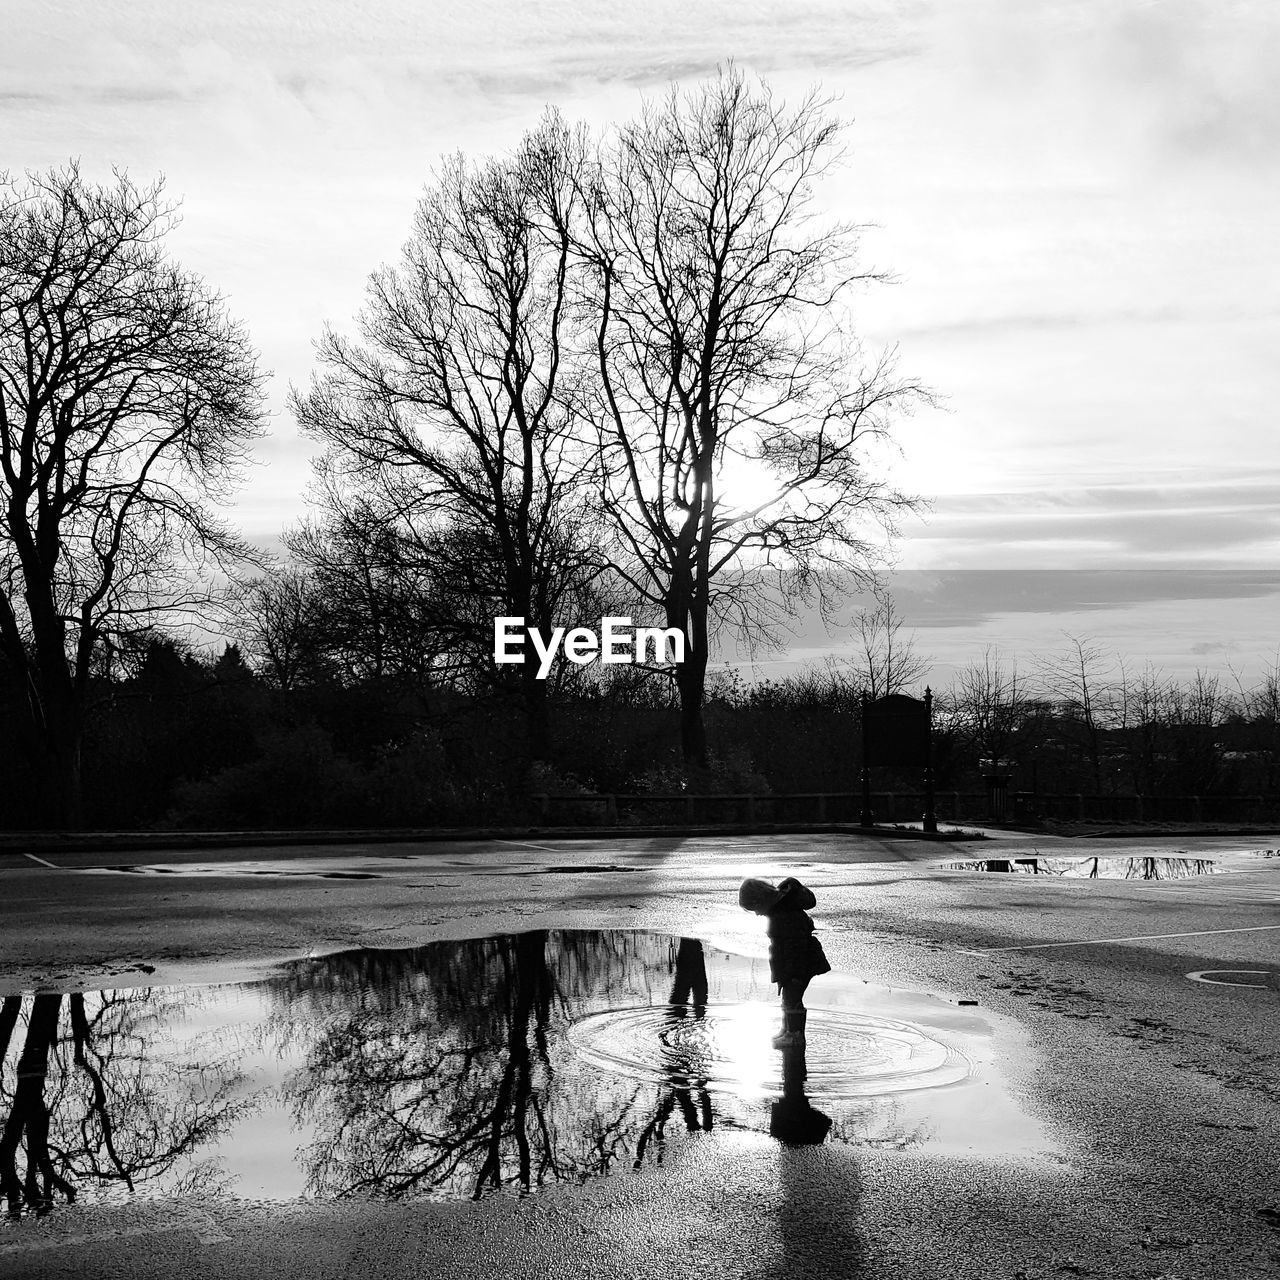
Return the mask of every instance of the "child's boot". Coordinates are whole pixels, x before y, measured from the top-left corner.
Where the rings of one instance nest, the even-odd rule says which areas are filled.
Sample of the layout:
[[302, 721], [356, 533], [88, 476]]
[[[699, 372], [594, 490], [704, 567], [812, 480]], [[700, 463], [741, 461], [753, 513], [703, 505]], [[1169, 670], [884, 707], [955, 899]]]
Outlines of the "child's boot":
[[783, 1032], [772, 1039], [773, 1047], [782, 1049], [802, 1047], [806, 1044], [805, 1030], [807, 1019], [807, 1009], [783, 1009]]

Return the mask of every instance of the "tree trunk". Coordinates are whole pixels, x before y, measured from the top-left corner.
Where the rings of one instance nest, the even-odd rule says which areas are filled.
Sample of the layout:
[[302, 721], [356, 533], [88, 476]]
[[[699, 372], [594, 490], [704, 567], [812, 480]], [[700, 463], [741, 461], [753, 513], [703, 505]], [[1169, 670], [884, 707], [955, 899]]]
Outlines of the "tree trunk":
[[[75, 658], [68, 656], [68, 625], [58, 611], [51, 589], [43, 581], [42, 560], [35, 560], [36, 567], [23, 566], [30, 587], [25, 593], [31, 622], [32, 654], [23, 653], [19, 670], [25, 670], [33, 696], [28, 699], [39, 752], [33, 758], [42, 763], [43, 824], [54, 829], [78, 830], [83, 824], [81, 780], [81, 746], [83, 737], [85, 693], [84, 678], [92, 646], [92, 634], [82, 626], [74, 634]], [[12, 625], [5, 619], [6, 641]], [[5, 645], [12, 652], [12, 642]]]
[[550, 717], [546, 686], [546, 681], [537, 678], [537, 667], [531, 653], [521, 670], [521, 679], [526, 727], [526, 739], [529, 761], [547, 761], [550, 757]]
[[[33, 773], [32, 815], [40, 826], [51, 829], [79, 830], [83, 825], [82, 768], [83, 713], [75, 705], [73, 692], [57, 697], [27, 696], [25, 712], [14, 717], [22, 752], [30, 763]], [[36, 687], [31, 682], [21, 693], [28, 694]]]
[[707, 657], [705, 650], [690, 647], [692, 651], [686, 652], [685, 661], [677, 667], [677, 684], [680, 701], [681, 748], [685, 769], [704, 769], [708, 767], [708, 758], [703, 706]]
[[44, 810], [45, 822], [51, 829], [80, 830], [84, 824], [81, 755], [83, 735], [82, 715], [74, 705], [60, 706], [53, 705], [46, 708], [46, 720], [42, 733], [45, 759], [44, 782], [45, 797]]
[[[45, 1097], [47, 1067], [50, 1052], [57, 1039], [59, 1012], [62, 998], [61, 994], [41, 994], [34, 996], [24, 1044], [17, 1064], [11, 1111], [0, 1137], [0, 1192], [7, 1202], [9, 1215], [17, 1218], [25, 1204], [39, 1212], [51, 1207], [53, 1191], [60, 1191], [70, 1203], [75, 1197], [75, 1189], [55, 1171], [48, 1145], [49, 1104]], [[17, 1153], [25, 1132], [26, 1137], [27, 1175], [25, 1185], [17, 1170]]]

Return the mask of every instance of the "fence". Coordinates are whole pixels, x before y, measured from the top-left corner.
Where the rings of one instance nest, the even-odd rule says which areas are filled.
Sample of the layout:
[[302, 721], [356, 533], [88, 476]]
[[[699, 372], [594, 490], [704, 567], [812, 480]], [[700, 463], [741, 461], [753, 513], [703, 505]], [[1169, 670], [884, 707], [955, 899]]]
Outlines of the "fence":
[[[773, 794], [544, 794], [533, 797], [533, 820], [542, 825], [575, 826], [855, 824], [861, 819], [861, 792]], [[1072, 822], [1145, 823], [1157, 822], [1232, 823], [1270, 822], [1280, 818], [1280, 799], [1262, 796], [1119, 796], [1016, 792], [1012, 797], [1012, 821], [1016, 824], [1046, 820]], [[937, 791], [934, 808], [939, 821], [979, 823], [994, 819], [988, 792]], [[877, 824], [920, 821], [924, 807], [924, 792], [872, 792], [872, 813]]]

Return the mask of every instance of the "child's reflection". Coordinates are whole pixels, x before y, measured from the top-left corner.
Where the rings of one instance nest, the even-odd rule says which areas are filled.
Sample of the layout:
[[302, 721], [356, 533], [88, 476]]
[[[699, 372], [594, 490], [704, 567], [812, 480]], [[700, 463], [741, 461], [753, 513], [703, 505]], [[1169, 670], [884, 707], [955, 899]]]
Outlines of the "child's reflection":
[[805, 1093], [805, 1083], [807, 1076], [806, 1049], [803, 1042], [783, 1048], [783, 1096], [772, 1104], [770, 1118], [770, 1134], [777, 1140], [793, 1145], [822, 1144], [832, 1126], [832, 1118], [812, 1107]]

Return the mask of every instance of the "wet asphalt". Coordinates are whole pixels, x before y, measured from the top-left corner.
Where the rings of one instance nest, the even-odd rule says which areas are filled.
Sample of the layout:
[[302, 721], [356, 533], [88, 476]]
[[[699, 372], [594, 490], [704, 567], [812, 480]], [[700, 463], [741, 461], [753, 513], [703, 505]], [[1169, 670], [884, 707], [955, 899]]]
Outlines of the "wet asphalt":
[[[845, 975], [977, 1004], [994, 1029], [1008, 1089], [1053, 1138], [1044, 1153], [1019, 1159], [874, 1150], [854, 1146], [786, 1147], [759, 1133], [711, 1132], [679, 1145], [662, 1166], [475, 1204], [144, 1202], [121, 1208], [77, 1204], [0, 1228], [0, 1276], [828, 1276], [1197, 1278], [1275, 1276], [1280, 1269], [1280, 862], [1260, 855], [1276, 837], [1061, 840], [1011, 836], [957, 846], [831, 833], [793, 836], [523, 839], [490, 842], [93, 853], [41, 850], [44, 866], [11, 847], [0, 855], [0, 986], [7, 992], [225, 980], [260, 973], [274, 961], [355, 946], [402, 946], [536, 928], [642, 928], [701, 938], [729, 950], [763, 956], [761, 921], [736, 909], [736, 886], [744, 876], [800, 876], [819, 896], [813, 914], [832, 964]], [[1213, 857], [1226, 873], [1186, 880], [1078, 880], [946, 870], [948, 861], [1036, 854]]]

